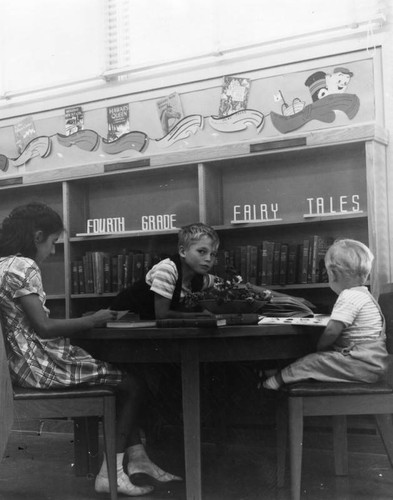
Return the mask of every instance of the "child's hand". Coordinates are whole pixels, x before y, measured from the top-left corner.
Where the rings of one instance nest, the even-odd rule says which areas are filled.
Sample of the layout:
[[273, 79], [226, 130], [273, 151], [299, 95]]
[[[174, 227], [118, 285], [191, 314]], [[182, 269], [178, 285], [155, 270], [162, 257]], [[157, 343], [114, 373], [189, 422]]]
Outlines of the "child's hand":
[[115, 311], [108, 309], [101, 309], [92, 314], [90, 317], [93, 321], [94, 325], [94, 327], [102, 325], [109, 321], [112, 321], [117, 319], [117, 311]]

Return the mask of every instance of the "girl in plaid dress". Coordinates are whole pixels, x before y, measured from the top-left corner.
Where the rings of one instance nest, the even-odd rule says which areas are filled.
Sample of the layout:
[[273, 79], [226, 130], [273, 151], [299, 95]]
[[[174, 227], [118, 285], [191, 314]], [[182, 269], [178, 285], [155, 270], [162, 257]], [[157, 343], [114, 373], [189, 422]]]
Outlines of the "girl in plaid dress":
[[[116, 386], [117, 408], [116, 437], [118, 492], [128, 496], [139, 496], [152, 492], [152, 484], [161, 485], [180, 478], [164, 471], [150, 461], [142, 444], [137, 423], [141, 394], [141, 386], [131, 375], [108, 363], [95, 359], [82, 349], [70, 343], [70, 338], [78, 332], [102, 325], [116, 316], [117, 312], [106, 309], [85, 317], [69, 319], [51, 319], [45, 304], [46, 297], [41, 280], [40, 264], [55, 251], [55, 244], [64, 229], [60, 216], [47, 205], [40, 203], [32, 203], [15, 208], [3, 222], [0, 239], [0, 317], [4, 333], [10, 372], [14, 384], [26, 387], [46, 389], [61, 388], [83, 384], [104, 384]], [[109, 484], [105, 457], [95, 483], [96, 492], [109, 492]], [[134, 474], [145, 479], [142, 485], [133, 484], [129, 478]], [[127, 463], [128, 476], [122, 467], [125, 455]]]

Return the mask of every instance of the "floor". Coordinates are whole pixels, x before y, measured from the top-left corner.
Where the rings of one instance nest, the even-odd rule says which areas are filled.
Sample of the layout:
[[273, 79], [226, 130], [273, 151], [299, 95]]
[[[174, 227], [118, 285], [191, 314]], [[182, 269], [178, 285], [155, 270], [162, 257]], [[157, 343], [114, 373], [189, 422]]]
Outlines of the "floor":
[[[108, 497], [94, 493], [94, 477], [75, 477], [73, 469], [73, 433], [47, 431], [44, 426], [41, 433], [32, 430], [12, 432], [4, 457], [0, 465], [0, 500], [95, 500]], [[339, 478], [334, 476], [329, 430], [310, 428], [305, 433], [302, 485], [302, 499], [317, 500], [382, 500], [393, 499], [393, 472], [385, 455], [378, 437], [372, 431], [351, 433], [349, 437], [349, 477]], [[206, 438], [202, 446], [203, 466], [203, 500], [290, 500], [288, 486], [278, 491], [275, 485], [275, 469], [274, 428], [260, 428], [231, 429], [227, 445], [224, 450]], [[181, 432], [164, 430], [154, 446], [150, 445], [149, 453], [159, 465], [177, 474], [182, 474], [183, 464]], [[167, 490], [146, 496], [146, 500], [160, 500], [164, 499], [185, 500], [184, 483]]]

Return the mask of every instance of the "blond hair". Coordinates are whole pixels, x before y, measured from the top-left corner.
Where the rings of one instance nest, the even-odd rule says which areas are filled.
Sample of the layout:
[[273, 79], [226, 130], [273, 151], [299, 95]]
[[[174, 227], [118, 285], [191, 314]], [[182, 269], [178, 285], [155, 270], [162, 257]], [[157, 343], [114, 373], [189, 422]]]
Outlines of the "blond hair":
[[219, 245], [219, 238], [217, 232], [210, 226], [206, 224], [202, 223], [194, 223], [189, 225], [188, 225], [181, 228], [178, 235], [178, 248], [182, 247], [186, 249], [195, 241], [199, 241], [202, 237], [207, 236], [211, 239], [216, 250]]
[[374, 256], [370, 250], [366, 245], [359, 241], [351, 239], [342, 239], [334, 242], [333, 244], [328, 250], [325, 257], [325, 263], [327, 270], [332, 271], [335, 275], [339, 274], [343, 277], [348, 277], [358, 279], [361, 284], [365, 283], [371, 271]]

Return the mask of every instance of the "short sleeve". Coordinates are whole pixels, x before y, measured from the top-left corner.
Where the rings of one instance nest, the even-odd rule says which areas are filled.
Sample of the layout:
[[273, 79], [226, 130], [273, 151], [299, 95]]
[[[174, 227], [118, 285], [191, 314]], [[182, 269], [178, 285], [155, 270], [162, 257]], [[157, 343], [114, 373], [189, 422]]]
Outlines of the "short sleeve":
[[350, 326], [354, 321], [359, 312], [360, 307], [363, 305], [363, 301], [355, 300], [351, 293], [348, 293], [348, 290], [344, 290], [340, 295], [337, 300], [333, 308], [331, 315], [331, 319], [342, 322], [346, 327]]
[[170, 259], [166, 259], [155, 266], [149, 272], [146, 277], [146, 281], [150, 286], [150, 290], [159, 295], [171, 300], [173, 296], [176, 284], [178, 277], [176, 266]]
[[8, 269], [6, 277], [6, 285], [13, 299], [33, 294], [39, 295], [42, 288], [42, 283], [41, 274], [38, 267], [35, 262], [30, 259], [18, 258], [13, 264], [13, 266]]

